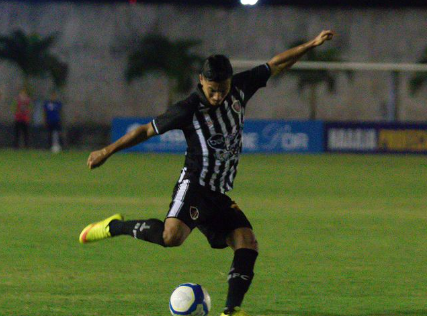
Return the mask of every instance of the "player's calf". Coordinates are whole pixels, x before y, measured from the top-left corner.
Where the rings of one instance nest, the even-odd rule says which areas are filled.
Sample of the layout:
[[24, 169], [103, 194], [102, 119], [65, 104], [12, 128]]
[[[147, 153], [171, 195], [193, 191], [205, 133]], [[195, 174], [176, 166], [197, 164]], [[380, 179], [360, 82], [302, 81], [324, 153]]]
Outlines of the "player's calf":
[[229, 286], [227, 298], [226, 303], [225, 314], [230, 313], [234, 310], [235, 307], [240, 307], [242, 303], [244, 297], [249, 288], [251, 283], [254, 276], [254, 267], [258, 252], [252, 249], [240, 248], [235, 251], [234, 258], [231, 268], [228, 275], [228, 282]]
[[229, 286], [226, 303], [226, 307], [224, 311], [224, 315], [247, 315], [239, 309], [243, 301], [244, 297], [250, 286], [254, 275], [254, 268], [258, 253], [258, 245], [254, 232], [249, 228], [243, 227], [234, 230], [228, 237], [227, 240], [228, 245], [234, 250], [234, 257], [232, 265], [228, 275], [228, 282]]
[[111, 236], [128, 235], [133, 237], [137, 239], [143, 240], [163, 246], [166, 246], [164, 242], [163, 236], [164, 228], [164, 223], [157, 219], [150, 219], [146, 220], [141, 220], [121, 221], [117, 220], [110, 223], [110, 230]]
[[173, 247], [180, 246], [185, 240], [191, 232], [190, 228], [181, 221], [175, 218], [169, 218], [164, 222], [157, 219], [139, 220], [124, 221], [116, 220], [112, 221], [109, 225], [109, 230], [112, 237], [122, 235], [128, 235], [138, 239], [146, 241], [160, 245], [164, 247]]

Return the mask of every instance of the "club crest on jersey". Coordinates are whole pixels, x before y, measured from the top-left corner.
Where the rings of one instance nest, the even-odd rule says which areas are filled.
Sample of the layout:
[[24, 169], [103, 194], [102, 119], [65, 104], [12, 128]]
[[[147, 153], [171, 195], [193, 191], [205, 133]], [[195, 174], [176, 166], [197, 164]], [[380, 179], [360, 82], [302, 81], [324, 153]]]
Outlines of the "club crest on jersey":
[[199, 209], [198, 211], [197, 207], [191, 206], [190, 209], [190, 216], [192, 220], [197, 220], [199, 217]]
[[239, 100], [234, 100], [234, 101], [231, 106], [232, 110], [238, 114], [240, 114], [242, 109], [242, 108], [241, 104]]

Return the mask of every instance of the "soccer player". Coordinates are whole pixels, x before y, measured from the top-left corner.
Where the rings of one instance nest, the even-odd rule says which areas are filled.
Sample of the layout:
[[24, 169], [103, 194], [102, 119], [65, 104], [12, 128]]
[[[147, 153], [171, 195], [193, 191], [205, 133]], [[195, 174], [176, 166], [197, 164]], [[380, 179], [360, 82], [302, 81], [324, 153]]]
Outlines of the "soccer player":
[[334, 32], [325, 30], [312, 40], [275, 56], [268, 63], [234, 75], [229, 59], [221, 54], [206, 58], [199, 76], [200, 82], [195, 92], [186, 99], [168, 108], [166, 112], [147, 124], [139, 127], [103, 149], [91, 153], [86, 164], [91, 169], [101, 166], [112, 154], [174, 129], [183, 130], [187, 143], [185, 164], [175, 187], [171, 204], [165, 220], [151, 219], [125, 221], [121, 214], [117, 214], [99, 222], [88, 225], [82, 232], [79, 239], [82, 244], [120, 235], [127, 235], [166, 247], [180, 246], [196, 226], [205, 235], [212, 248], [233, 248], [234, 257], [228, 277], [229, 288], [223, 315], [248, 316], [240, 307], [253, 278], [255, 261], [258, 255], [258, 244], [249, 221], [238, 205], [227, 196], [226, 192], [232, 190], [242, 147], [244, 116], [247, 103], [258, 89], [266, 86], [268, 79], [291, 67], [295, 63], [308, 51], [332, 39]]

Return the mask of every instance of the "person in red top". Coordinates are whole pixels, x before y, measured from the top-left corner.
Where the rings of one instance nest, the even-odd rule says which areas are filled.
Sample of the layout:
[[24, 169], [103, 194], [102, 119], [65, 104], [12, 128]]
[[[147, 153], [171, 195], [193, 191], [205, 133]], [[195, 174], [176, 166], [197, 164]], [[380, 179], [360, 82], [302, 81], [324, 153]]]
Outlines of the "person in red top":
[[24, 144], [27, 149], [29, 146], [29, 127], [31, 112], [31, 105], [32, 101], [28, 94], [27, 90], [24, 87], [20, 92], [15, 102], [15, 137], [14, 144], [15, 148], [19, 148], [21, 135], [22, 134], [24, 138]]

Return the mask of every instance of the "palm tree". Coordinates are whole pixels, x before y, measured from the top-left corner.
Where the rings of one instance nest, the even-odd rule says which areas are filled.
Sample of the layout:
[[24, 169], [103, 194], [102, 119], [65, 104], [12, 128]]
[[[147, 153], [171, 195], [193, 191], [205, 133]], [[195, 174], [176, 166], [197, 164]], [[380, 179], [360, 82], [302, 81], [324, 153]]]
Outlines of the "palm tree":
[[[414, 75], [410, 80], [410, 91], [412, 95], [414, 95], [421, 89], [423, 85], [427, 83], [427, 72], [419, 72], [414, 74]], [[426, 64], [427, 64], [427, 48], [426, 48], [420, 60], [419, 59], [419, 63]]]
[[[333, 93], [336, 89], [336, 75], [330, 71], [326, 70], [294, 69], [291, 68], [288, 73], [298, 77], [298, 89], [300, 92], [309, 87], [309, 103], [310, 109], [309, 120], [316, 120], [317, 87], [326, 82], [329, 92]], [[330, 49], [322, 50], [311, 50], [301, 59], [307, 61], [314, 61], [333, 62], [342, 61], [339, 52], [335, 47]], [[299, 40], [290, 47], [296, 47], [306, 42], [307, 41]], [[351, 77], [351, 71], [346, 73]]]
[[168, 77], [168, 105], [172, 104], [175, 98], [176, 94], [188, 92], [192, 88], [194, 73], [199, 69], [203, 58], [191, 51], [194, 47], [200, 44], [200, 41], [192, 40], [179, 40], [174, 42], [163, 36], [159, 35], [148, 35], [142, 39], [134, 50], [129, 54], [127, 68], [125, 72], [125, 76], [128, 83], [131, 83], [134, 79], [141, 78], [152, 72], [160, 72], [164, 74]]
[[20, 68], [24, 77], [24, 86], [29, 89], [29, 79], [32, 77], [44, 77], [48, 76], [52, 78], [54, 85], [59, 88], [65, 85], [68, 73], [68, 65], [60, 60], [53, 54], [50, 51], [56, 39], [56, 35], [51, 35], [43, 38], [36, 34], [27, 35], [21, 30], [17, 30], [6, 36], [0, 36], [0, 58], [11, 62]]

